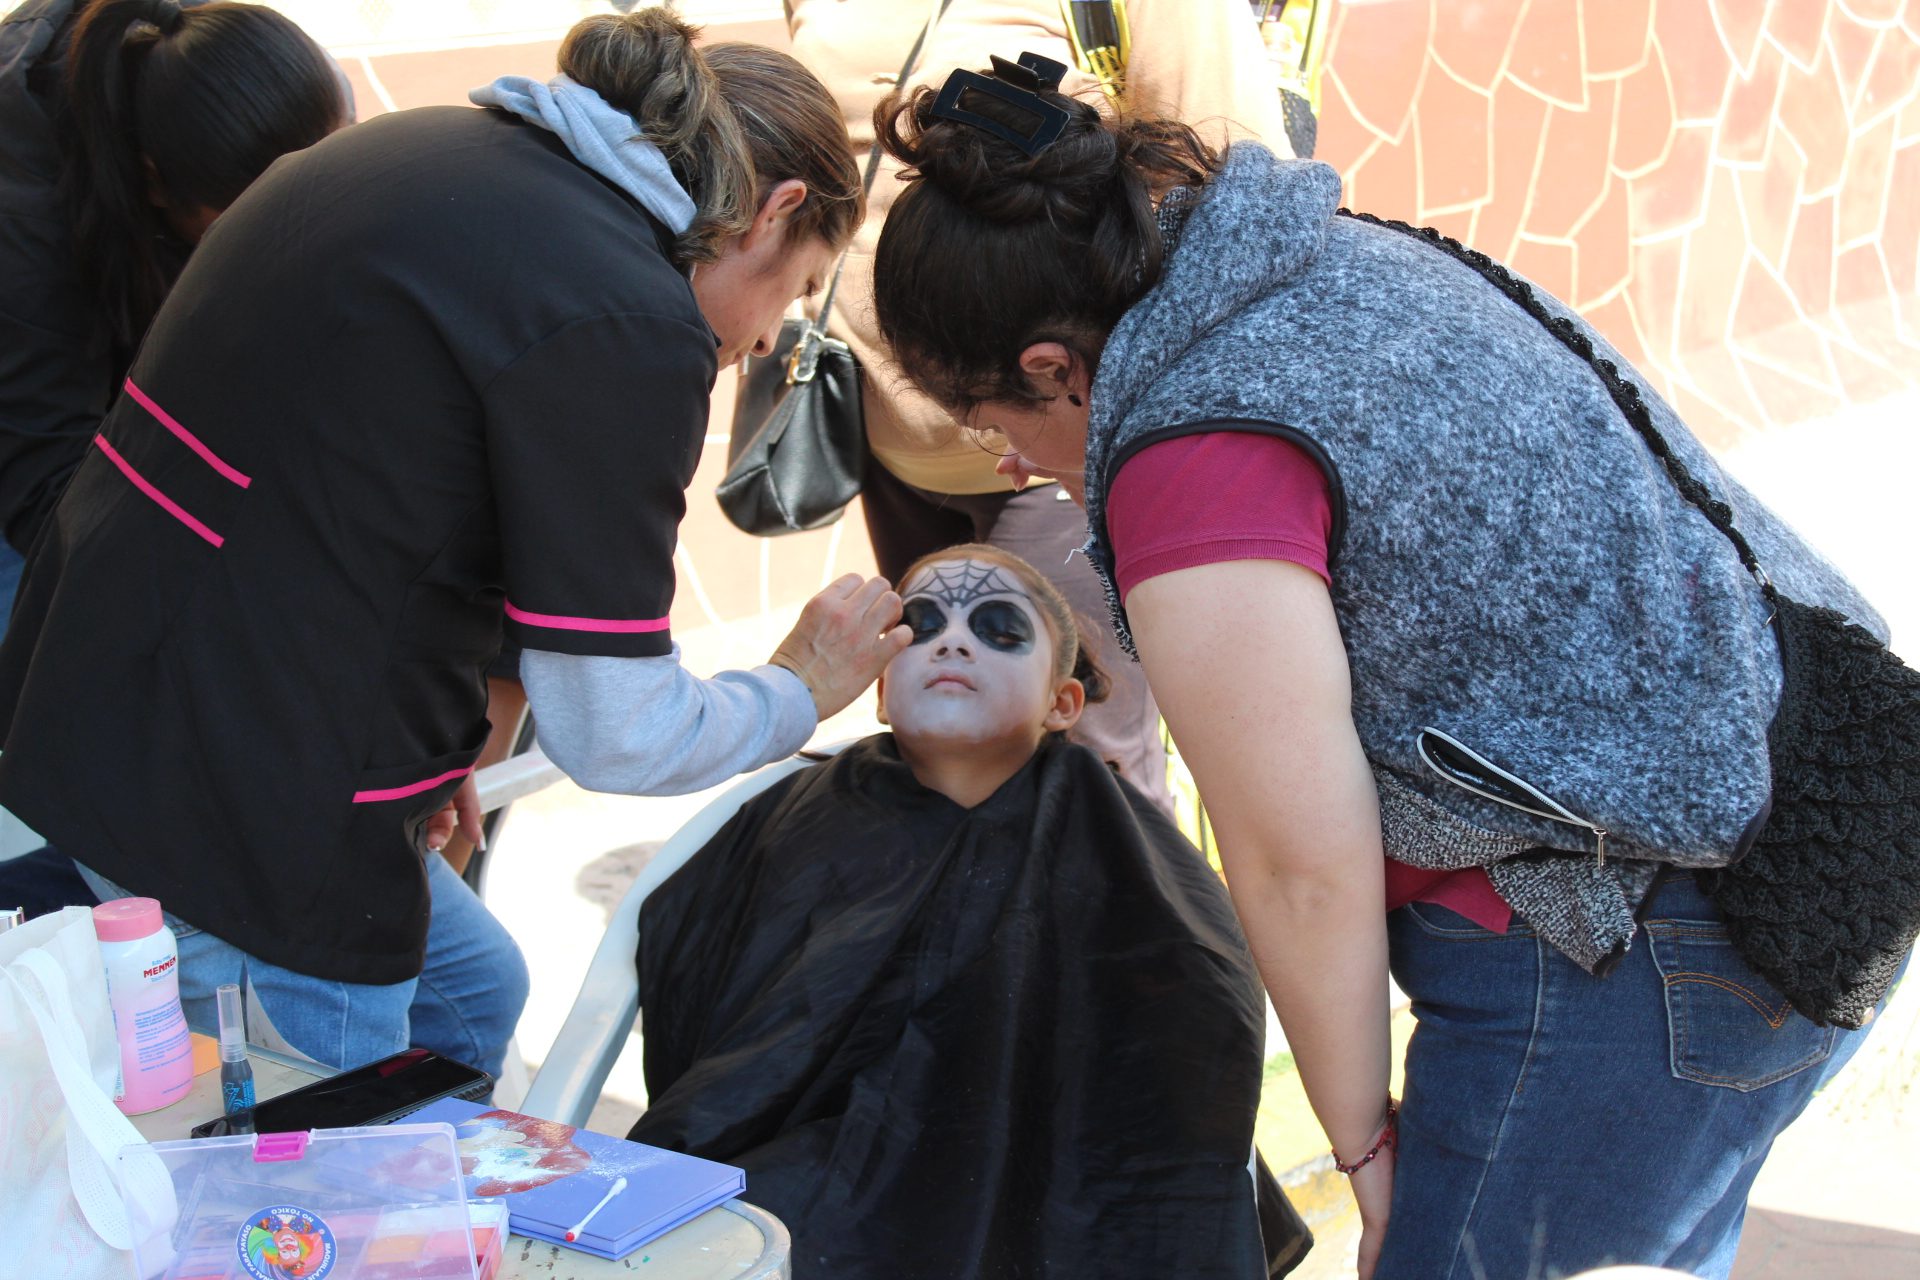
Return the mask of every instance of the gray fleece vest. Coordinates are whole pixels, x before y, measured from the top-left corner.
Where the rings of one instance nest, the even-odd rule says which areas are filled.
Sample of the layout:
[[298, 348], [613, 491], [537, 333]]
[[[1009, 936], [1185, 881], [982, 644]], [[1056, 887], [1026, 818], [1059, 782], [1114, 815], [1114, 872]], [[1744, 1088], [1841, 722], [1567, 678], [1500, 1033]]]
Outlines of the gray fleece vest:
[[[1277, 160], [1262, 147], [1238, 144], [1190, 217], [1162, 280], [1120, 320], [1103, 353], [1093, 390], [1087, 462], [1088, 555], [1112, 584], [1104, 502], [1119, 467], [1145, 446], [1212, 422], [1294, 439], [1326, 468], [1335, 512], [1331, 594], [1352, 666], [1354, 724], [1379, 781], [1386, 852], [1417, 867], [1485, 866], [1505, 899], [1564, 953], [1591, 969], [1624, 951], [1656, 863], [1715, 867], [1744, 853], [1770, 808], [1767, 730], [1779, 696], [1780, 668], [1765, 602], [1724, 537], [1683, 499], [1587, 365], [1478, 273], [1432, 244], [1336, 213], [1340, 179], [1327, 165]], [[1882, 636], [1886, 627], [1837, 572], [1721, 470], [1652, 388], [1629, 372], [1674, 451], [1734, 512], [1764, 566], [1788, 596], [1839, 609]], [[1620, 355], [1582, 324], [1600, 353], [1626, 369]], [[1115, 624], [1130, 649], [1124, 612], [1115, 601]]]

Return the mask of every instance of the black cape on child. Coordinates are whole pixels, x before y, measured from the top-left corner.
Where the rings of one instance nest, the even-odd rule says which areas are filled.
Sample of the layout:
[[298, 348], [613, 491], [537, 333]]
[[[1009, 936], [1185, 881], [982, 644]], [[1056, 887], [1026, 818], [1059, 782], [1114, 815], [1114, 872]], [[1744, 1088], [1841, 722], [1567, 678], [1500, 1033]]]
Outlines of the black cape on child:
[[[748, 1199], [778, 1215], [791, 1230], [796, 1278], [1244, 1277], [1269, 1274], [1248, 1160], [1261, 1077], [1264, 1016], [1259, 983], [1221, 881], [1171, 823], [1082, 747], [1049, 743], [989, 800], [969, 812], [919, 784], [883, 734], [778, 784], [750, 803], [643, 906], [638, 960], [649, 1105], [632, 1138], [745, 1167]], [[1293, 1260], [1306, 1232], [1281, 1197], [1268, 1211], [1271, 1253]]]

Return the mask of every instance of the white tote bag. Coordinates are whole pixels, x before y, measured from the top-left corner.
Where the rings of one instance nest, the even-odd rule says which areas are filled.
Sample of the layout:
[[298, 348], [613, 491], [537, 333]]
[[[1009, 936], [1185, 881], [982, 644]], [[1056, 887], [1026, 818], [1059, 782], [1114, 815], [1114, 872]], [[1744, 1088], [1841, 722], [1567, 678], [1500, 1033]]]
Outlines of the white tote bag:
[[158, 1156], [142, 1145], [123, 1155], [123, 1148], [146, 1141], [112, 1101], [119, 1056], [99, 948], [90, 910], [74, 906], [0, 934], [0, 1277], [30, 1276], [61, 1280], [130, 1280], [135, 1270], [130, 1251], [138, 1238], [143, 1256], [163, 1255], [177, 1211], [171, 1178]]

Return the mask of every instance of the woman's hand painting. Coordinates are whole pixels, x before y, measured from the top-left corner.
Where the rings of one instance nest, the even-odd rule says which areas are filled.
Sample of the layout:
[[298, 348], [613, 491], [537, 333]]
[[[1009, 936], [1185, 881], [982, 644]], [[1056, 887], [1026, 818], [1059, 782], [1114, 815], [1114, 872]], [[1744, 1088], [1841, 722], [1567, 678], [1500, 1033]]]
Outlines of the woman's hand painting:
[[864, 579], [850, 573], [832, 583], [806, 604], [793, 631], [782, 641], [769, 661], [788, 670], [801, 679], [813, 697], [819, 719], [825, 720], [846, 707], [878, 678], [892, 657], [908, 646], [912, 633], [900, 624], [901, 599], [883, 578]]

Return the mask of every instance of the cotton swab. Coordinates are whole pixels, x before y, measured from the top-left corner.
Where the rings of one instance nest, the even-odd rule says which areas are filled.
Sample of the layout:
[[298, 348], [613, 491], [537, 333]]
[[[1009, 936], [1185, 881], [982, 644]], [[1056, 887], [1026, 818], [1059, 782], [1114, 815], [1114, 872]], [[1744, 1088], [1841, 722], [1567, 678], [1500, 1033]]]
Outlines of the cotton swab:
[[569, 1243], [574, 1242], [592, 1220], [606, 1205], [623, 1192], [627, 1186], [627, 1180], [624, 1176], [617, 1179], [606, 1194], [585, 1217], [564, 1235], [564, 1240]]

